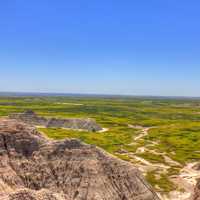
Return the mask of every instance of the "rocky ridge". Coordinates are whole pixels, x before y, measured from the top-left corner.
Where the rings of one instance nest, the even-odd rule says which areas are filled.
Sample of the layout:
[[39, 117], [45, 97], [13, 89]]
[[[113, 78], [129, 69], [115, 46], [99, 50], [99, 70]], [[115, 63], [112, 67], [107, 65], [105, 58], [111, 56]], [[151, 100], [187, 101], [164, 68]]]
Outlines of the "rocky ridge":
[[28, 110], [23, 113], [19, 113], [11, 114], [9, 117], [12, 119], [16, 119], [29, 124], [39, 126], [44, 126], [49, 128], [53, 127], [58, 128], [65, 128], [78, 130], [95, 131], [101, 131], [102, 129], [96, 122], [95, 120], [89, 118], [87, 119], [71, 118], [65, 119], [51, 118], [47, 118], [39, 116], [34, 112], [32, 110]]
[[114, 157], [95, 146], [87, 145], [75, 139], [58, 141], [48, 139], [31, 126], [16, 120], [6, 119], [0, 119], [0, 199], [3, 200], [159, 200], [156, 194], [137, 169], [133, 165]]

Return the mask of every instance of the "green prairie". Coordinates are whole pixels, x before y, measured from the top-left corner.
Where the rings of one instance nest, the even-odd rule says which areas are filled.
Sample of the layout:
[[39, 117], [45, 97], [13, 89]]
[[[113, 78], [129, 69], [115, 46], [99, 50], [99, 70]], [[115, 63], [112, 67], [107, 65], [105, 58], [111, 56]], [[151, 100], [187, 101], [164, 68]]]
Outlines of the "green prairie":
[[[150, 183], [155, 186], [159, 192], [168, 192], [176, 189], [177, 186], [170, 180], [170, 176], [179, 173], [181, 168], [190, 162], [200, 161], [200, 100], [196, 99], [175, 99], [123, 97], [0, 97], [0, 116], [3, 117], [7, 116], [11, 113], [20, 112], [31, 109], [41, 116], [64, 118], [93, 118], [103, 127], [109, 130], [101, 133], [97, 132], [89, 132], [50, 128], [52, 129], [42, 128], [38, 129], [49, 137], [54, 139], [77, 138], [89, 144], [97, 145], [112, 154], [118, 157], [134, 164], [138, 164], [138, 160], [134, 159], [134, 156], [144, 159], [152, 164], [161, 164], [169, 166], [166, 172], [147, 171], [145, 174]], [[150, 127], [148, 133], [136, 141], [135, 138], [141, 134], [142, 129], [138, 129], [137, 126], [146, 127]], [[165, 156], [178, 163], [180, 166], [173, 166], [166, 162]], [[160, 178], [156, 178], [154, 174], [159, 173]], [[142, 152], [137, 150], [143, 148]]]

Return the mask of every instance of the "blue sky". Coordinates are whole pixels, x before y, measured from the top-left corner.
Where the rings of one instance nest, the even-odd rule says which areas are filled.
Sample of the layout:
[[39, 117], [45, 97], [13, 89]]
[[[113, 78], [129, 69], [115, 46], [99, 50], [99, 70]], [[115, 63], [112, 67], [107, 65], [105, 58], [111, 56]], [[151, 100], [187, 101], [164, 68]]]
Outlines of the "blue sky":
[[36, 0], [32, 1], [22, 0], [10, 0], [8, 1], [0, 1], [0, 91], [58, 92], [75, 93], [127, 94], [144, 95], [200, 96], [200, 0], [138, 0], [100, 0], [55, 0]]

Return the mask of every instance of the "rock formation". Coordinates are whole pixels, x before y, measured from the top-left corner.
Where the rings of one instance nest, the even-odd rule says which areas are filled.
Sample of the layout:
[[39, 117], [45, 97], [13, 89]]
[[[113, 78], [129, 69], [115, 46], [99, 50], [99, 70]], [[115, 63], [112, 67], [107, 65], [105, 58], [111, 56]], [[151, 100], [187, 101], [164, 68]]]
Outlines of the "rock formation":
[[116, 158], [94, 146], [84, 144], [77, 140], [65, 140], [57, 141], [48, 139], [37, 131], [34, 127], [12, 119], [0, 119], [0, 199], [3, 200], [157, 200], [159, 199], [148, 183], [144, 179], [136, 168], [131, 164]]
[[67, 119], [49, 118], [41, 117], [39, 116], [31, 110], [28, 110], [23, 113], [21, 113], [13, 114], [9, 116], [11, 119], [15, 119], [20, 120], [24, 122], [32, 125], [49, 127], [62, 128], [77, 129], [91, 131], [99, 131], [103, 129], [92, 119], [85, 119], [71, 118]]
[[200, 179], [196, 181], [198, 182], [197, 183], [195, 187], [194, 192], [191, 199], [194, 200], [200, 200]]

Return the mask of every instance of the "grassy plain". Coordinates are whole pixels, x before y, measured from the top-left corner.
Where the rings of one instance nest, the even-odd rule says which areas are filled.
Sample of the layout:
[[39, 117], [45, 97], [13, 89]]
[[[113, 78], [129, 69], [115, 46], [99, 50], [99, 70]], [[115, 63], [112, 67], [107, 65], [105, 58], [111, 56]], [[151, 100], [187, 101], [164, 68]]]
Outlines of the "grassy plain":
[[[200, 100], [196, 99], [172, 99], [128, 97], [0, 97], [0, 116], [6, 116], [11, 113], [20, 112], [30, 109], [43, 116], [49, 116], [61, 118], [71, 117], [82, 118], [93, 118], [103, 127], [108, 128], [108, 132], [96, 133], [51, 128], [51, 129], [40, 128], [48, 137], [56, 139], [71, 138], [78, 138], [87, 143], [96, 145], [117, 156], [127, 161], [136, 163], [132, 155], [142, 158], [153, 164], [163, 164], [169, 166], [169, 169], [165, 172], [148, 171], [146, 174], [147, 179], [156, 187], [158, 191], [168, 192], [176, 188], [169, 178], [171, 175], [179, 173], [179, 168], [189, 162], [200, 161]], [[136, 141], [133, 139], [141, 133], [139, 129], [128, 126], [129, 125], [147, 127], [152, 127], [146, 136]], [[179, 167], [167, 163], [164, 156], [168, 157], [172, 160], [179, 163]], [[143, 147], [146, 149], [142, 152], [138, 152], [137, 149]], [[154, 175], [159, 172], [159, 178]], [[118, 153], [123, 150], [124, 153]]]

